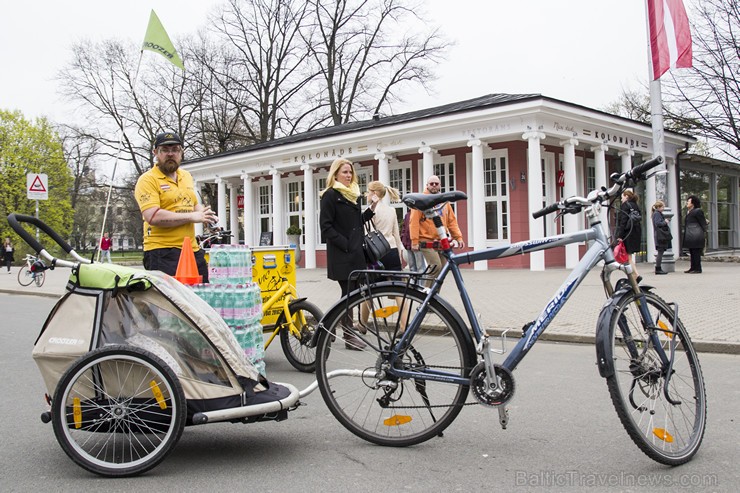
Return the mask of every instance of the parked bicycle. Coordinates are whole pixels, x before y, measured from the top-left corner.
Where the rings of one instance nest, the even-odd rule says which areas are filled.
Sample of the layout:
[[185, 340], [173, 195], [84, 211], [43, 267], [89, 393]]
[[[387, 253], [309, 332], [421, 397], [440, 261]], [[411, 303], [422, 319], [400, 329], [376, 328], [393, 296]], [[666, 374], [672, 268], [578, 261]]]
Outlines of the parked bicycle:
[[49, 267], [46, 266], [43, 261], [37, 257], [30, 254], [27, 254], [24, 259], [25, 263], [18, 272], [18, 283], [22, 286], [28, 286], [34, 282], [37, 287], [41, 287], [44, 283], [45, 279], [45, 272]]
[[[318, 386], [331, 413], [352, 433], [373, 443], [391, 446], [410, 446], [442, 434], [465, 405], [478, 403], [498, 409], [500, 425], [505, 429], [509, 419], [506, 406], [515, 394], [514, 371], [587, 275], [599, 262], [603, 262], [601, 277], [607, 297], [596, 326], [597, 364], [622, 424], [636, 445], [649, 457], [663, 464], [676, 465], [690, 461], [701, 445], [706, 423], [706, 393], [698, 357], [687, 331], [678, 317], [678, 305], [663, 301], [650, 286], [640, 286], [630, 265], [617, 263], [599, 215], [603, 203], [611, 206], [625, 188], [647, 178], [646, 173], [662, 162], [661, 157], [641, 164], [626, 173], [612, 175], [612, 188], [592, 191], [587, 197], [569, 197], [532, 214], [537, 218], [556, 212], [560, 214], [587, 214], [589, 229], [454, 255], [435, 205], [467, 198], [461, 191], [434, 195], [410, 194], [402, 200], [410, 207], [421, 210], [437, 227], [442, 253], [448, 261], [428, 289], [419, 286], [420, 274], [368, 271], [355, 273], [364, 280], [378, 274], [395, 277], [391, 282], [367, 283], [338, 302], [324, 317], [316, 338]], [[539, 251], [585, 241], [589, 248], [536, 320], [526, 324], [521, 338], [502, 363], [494, 363], [494, 353], [505, 353], [505, 332], [499, 349], [493, 348], [493, 341], [476, 317], [459, 265]], [[450, 272], [455, 280], [469, 324], [439, 294], [443, 283]], [[366, 334], [343, 324], [348, 313], [359, 313], [361, 304], [371, 307]], [[349, 331], [368, 345], [360, 351], [345, 350], [339, 331]], [[609, 276], [618, 269], [628, 275], [612, 284]]]

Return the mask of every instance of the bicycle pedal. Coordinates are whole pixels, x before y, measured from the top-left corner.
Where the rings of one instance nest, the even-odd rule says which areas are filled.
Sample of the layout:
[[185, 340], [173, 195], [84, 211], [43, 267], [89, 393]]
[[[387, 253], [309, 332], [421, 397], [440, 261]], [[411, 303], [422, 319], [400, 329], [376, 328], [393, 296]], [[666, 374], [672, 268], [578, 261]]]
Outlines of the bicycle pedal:
[[500, 405], [499, 407], [498, 405], [499, 420], [502, 430], [506, 430], [508, 423], [509, 420], [508, 415], [508, 410], [505, 405]]

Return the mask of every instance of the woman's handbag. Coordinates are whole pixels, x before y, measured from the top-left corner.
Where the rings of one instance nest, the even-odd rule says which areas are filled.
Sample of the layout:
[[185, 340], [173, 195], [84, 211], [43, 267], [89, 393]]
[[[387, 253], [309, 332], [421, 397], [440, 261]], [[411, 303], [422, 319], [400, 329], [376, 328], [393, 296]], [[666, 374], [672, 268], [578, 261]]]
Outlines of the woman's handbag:
[[377, 263], [381, 259], [390, 252], [391, 248], [389, 243], [382, 233], [375, 229], [373, 222], [368, 220], [365, 225], [366, 234], [363, 243], [363, 248], [366, 260], [369, 265]]

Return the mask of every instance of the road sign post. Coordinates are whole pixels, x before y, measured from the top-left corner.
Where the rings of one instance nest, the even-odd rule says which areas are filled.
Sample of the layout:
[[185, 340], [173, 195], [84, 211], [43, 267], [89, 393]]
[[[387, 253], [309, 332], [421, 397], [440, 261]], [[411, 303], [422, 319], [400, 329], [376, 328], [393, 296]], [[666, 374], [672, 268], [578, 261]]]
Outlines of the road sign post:
[[[36, 200], [36, 218], [39, 219], [39, 200], [48, 200], [48, 177], [46, 174], [28, 173], [27, 176], [27, 199]], [[39, 229], [36, 227], [36, 238], [39, 242]]]

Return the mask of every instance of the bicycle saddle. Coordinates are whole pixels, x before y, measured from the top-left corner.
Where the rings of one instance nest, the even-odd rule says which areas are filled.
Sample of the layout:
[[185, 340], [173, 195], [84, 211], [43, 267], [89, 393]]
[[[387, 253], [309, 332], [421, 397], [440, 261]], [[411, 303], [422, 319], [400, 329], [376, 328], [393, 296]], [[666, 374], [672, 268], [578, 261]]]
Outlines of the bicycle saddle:
[[446, 202], [455, 202], [459, 200], [467, 199], [467, 195], [465, 193], [458, 191], [447, 192], [438, 194], [427, 194], [419, 193], [407, 194], [402, 198], [402, 202], [411, 208], [424, 211]]

